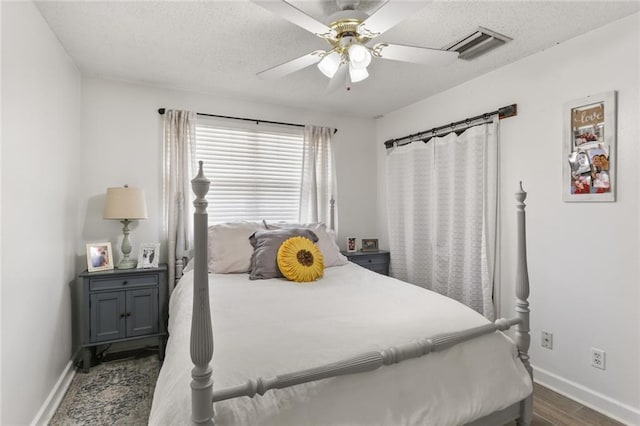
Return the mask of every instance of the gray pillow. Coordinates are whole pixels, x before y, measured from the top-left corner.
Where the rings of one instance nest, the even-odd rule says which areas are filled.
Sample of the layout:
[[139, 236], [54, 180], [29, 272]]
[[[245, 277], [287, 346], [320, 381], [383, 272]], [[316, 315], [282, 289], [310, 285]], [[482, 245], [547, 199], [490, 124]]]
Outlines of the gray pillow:
[[296, 236], [306, 237], [315, 243], [319, 240], [315, 233], [309, 229], [299, 228], [291, 228], [287, 229], [267, 230], [256, 231], [248, 238], [254, 250], [251, 260], [250, 280], [284, 277], [277, 266], [277, 254], [281, 244], [289, 238]]

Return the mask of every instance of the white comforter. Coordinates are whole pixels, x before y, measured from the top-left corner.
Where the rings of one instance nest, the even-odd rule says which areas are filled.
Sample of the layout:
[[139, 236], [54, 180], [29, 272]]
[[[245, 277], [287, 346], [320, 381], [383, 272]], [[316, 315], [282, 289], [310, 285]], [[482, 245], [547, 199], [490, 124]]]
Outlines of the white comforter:
[[[456, 301], [412, 285], [374, 273], [354, 264], [326, 269], [324, 278], [312, 284], [298, 284], [281, 279], [249, 281], [247, 274], [210, 274], [211, 301], [214, 335], [214, 352], [212, 364], [215, 390], [241, 384], [260, 376], [267, 378], [280, 374], [333, 362], [371, 350], [377, 350], [446, 332], [468, 328], [486, 323], [485, 318]], [[324, 380], [280, 390], [273, 390], [252, 399], [243, 397], [214, 404], [217, 425], [322, 425], [329, 424], [352, 425], [459, 425], [506, 407], [530, 394], [532, 386], [528, 375], [517, 357], [514, 343], [502, 333], [497, 332], [456, 346], [448, 350], [365, 373]], [[171, 297], [168, 346], [165, 359], [156, 386], [149, 424], [188, 424], [190, 417], [190, 371], [192, 367], [189, 352], [193, 272], [189, 272], [183, 278]]]

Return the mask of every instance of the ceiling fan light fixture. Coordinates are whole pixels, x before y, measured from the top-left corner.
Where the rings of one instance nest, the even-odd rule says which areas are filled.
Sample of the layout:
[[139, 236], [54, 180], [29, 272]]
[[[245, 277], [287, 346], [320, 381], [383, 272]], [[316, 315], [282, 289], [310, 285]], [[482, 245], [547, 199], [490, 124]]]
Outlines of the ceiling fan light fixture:
[[341, 55], [335, 51], [332, 52], [324, 56], [322, 60], [318, 63], [317, 67], [326, 77], [331, 78], [335, 75], [340, 65], [341, 61]]
[[350, 80], [355, 83], [364, 80], [368, 78], [369, 74], [366, 67], [364, 68], [357, 68], [350, 64], [349, 66], [349, 70]]
[[365, 69], [370, 64], [372, 56], [367, 48], [361, 44], [357, 43], [354, 43], [349, 46], [348, 51], [350, 66], [357, 69]]
[[[332, 15], [323, 23], [310, 16], [286, 0], [260, 1], [256, 0], [258, 4], [326, 41], [331, 46], [328, 51], [317, 50], [259, 73], [273, 79], [307, 67], [315, 63], [320, 71], [331, 80], [329, 87], [336, 87], [344, 82], [348, 91], [352, 82], [359, 82], [369, 77], [368, 66], [373, 62], [373, 58], [437, 66], [445, 66], [456, 60], [460, 54], [457, 50], [458, 44], [450, 50], [386, 43], [378, 43], [369, 48], [370, 42], [397, 24], [406, 17], [424, 7], [423, 2], [411, 1], [385, 1], [372, 15], [355, 9], [361, 0], [337, 0], [340, 11]], [[481, 47], [476, 43], [472, 43], [477, 48]]]

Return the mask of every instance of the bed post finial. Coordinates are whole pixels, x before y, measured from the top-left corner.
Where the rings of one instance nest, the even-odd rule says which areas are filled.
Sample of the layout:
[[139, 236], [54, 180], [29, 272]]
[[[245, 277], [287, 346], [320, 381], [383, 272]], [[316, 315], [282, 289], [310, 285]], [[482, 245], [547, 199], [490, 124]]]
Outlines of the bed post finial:
[[207, 238], [208, 218], [207, 209], [208, 203], [205, 197], [209, 190], [210, 182], [205, 176], [203, 170], [203, 162], [199, 160], [199, 170], [197, 176], [191, 181], [193, 190], [196, 195], [194, 202], [195, 209], [194, 216], [194, 268], [193, 311], [191, 327], [190, 348], [191, 359], [193, 363], [191, 387], [192, 391], [192, 412], [191, 419], [194, 424], [213, 424], [213, 411], [212, 400], [213, 388], [212, 371], [210, 364], [213, 353], [213, 337], [209, 297], [207, 250]]
[[[530, 376], [533, 380], [532, 368], [529, 361], [529, 352], [531, 338], [530, 333], [530, 312], [528, 300], [530, 291], [526, 252], [526, 240], [525, 201], [527, 194], [524, 190], [522, 184], [521, 180], [519, 184], [519, 189], [515, 194], [517, 202], [516, 206], [517, 212], [517, 255], [516, 278], [516, 305], [515, 309], [517, 317], [522, 321], [516, 325], [515, 332], [515, 340], [519, 353], [519, 357]], [[521, 403], [521, 414], [517, 425], [529, 425], [531, 421], [533, 407], [532, 394]]]
[[191, 179], [192, 189], [196, 195], [196, 200], [194, 200], [194, 204], [197, 213], [206, 213], [206, 208], [208, 204], [205, 197], [209, 190], [210, 185], [210, 181], [205, 177], [203, 170], [203, 161], [199, 161], [198, 172], [195, 178]]

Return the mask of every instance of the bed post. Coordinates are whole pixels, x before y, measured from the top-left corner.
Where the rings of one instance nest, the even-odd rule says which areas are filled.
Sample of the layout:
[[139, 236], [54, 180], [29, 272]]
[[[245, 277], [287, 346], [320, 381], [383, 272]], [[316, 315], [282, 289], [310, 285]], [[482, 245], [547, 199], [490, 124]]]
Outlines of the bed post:
[[[530, 293], [527, 262], [526, 254], [525, 201], [527, 194], [523, 189], [521, 181], [519, 189], [515, 195], [517, 202], [516, 206], [517, 212], [517, 255], [516, 278], [516, 305], [515, 309], [517, 317], [522, 321], [515, 327], [515, 340], [518, 348], [519, 356], [530, 376], [533, 380], [532, 368], [530, 364], [528, 351], [530, 346], [530, 312], [528, 298]], [[520, 417], [518, 421], [518, 425], [528, 425], [532, 422], [533, 400], [533, 395], [529, 395], [521, 404]]]
[[331, 196], [330, 201], [330, 219], [329, 228], [334, 231], [335, 231], [335, 200], [333, 196]]
[[[175, 254], [175, 272], [174, 281], [171, 285], [171, 292], [173, 289], [180, 279], [182, 277], [185, 264], [184, 263], [184, 240], [185, 236], [183, 232], [177, 232], [177, 240]], [[183, 224], [183, 200], [177, 203], [178, 208], [178, 224]], [[181, 196], [180, 198], [182, 200], [184, 199]]]
[[191, 181], [193, 190], [196, 195], [194, 202], [195, 209], [194, 216], [194, 245], [195, 251], [194, 266], [193, 312], [192, 317], [190, 343], [190, 353], [193, 364], [191, 387], [192, 410], [191, 419], [193, 424], [206, 424], [213, 425], [213, 411], [212, 398], [213, 388], [212, 371], [210, 364], [213, 353], [213, 337], [209, 297], [207, 253], [207, 238], [208, 216], [206, 209], [208, 204], [205, 197], [209, 189], [210, 182], [204, 175], [202, 166], [204, 162], [200, 161], [198, 175]]

